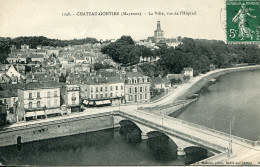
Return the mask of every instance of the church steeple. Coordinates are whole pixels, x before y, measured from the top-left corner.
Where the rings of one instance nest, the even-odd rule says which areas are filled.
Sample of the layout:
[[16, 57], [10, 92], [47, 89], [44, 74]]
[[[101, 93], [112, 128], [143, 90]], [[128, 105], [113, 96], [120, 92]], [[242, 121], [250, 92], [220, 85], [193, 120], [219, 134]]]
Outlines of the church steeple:
[[160, 21], [157, 21], [157, 31], [161, 31]]
[[163, 32], [160, 25], [160, 21], [157, 21], [157, 28], [154, 32], [154, 37], [156, 40], [156, 42], [160, 42], [159, 41], [164, 39]]

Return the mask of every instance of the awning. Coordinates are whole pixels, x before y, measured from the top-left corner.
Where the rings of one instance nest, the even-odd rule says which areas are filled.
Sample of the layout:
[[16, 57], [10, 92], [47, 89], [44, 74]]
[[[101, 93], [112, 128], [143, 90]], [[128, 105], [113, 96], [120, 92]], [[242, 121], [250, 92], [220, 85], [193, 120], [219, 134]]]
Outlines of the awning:
[[111, 104], [110, 100], [105, 100], [104, 99], [103, 104]]
[[96, 105], [103, 105], [103, 102], [101, 101], [95, 101]]
[[36, 116], [45, 115], [45, 112], [43, 111], [36, 111], [36, 115], [38, 115]]
[[89, 101], [88, 105], [89, 104], [90, 105], [94, 105], [94, 102], [93, 101]]
[[88, 105], [89, 103], [89, 101], [88, 100], [84, 100], [83, 103], [83, 104]]
[[36, 116], [35, 113], [36, 112], [26, 112], [26, 117], [31, 117]]

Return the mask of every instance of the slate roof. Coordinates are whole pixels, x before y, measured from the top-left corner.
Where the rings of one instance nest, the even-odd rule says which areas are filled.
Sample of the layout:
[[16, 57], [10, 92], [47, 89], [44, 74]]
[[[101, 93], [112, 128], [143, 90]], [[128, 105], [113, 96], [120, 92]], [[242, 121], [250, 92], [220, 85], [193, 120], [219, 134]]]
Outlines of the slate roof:
[[5, 98], [18, 97], [17, 88], [16, 90], [12, 89], [8, 89], [10, 90], [6, 90], [0, 91], [0, 98]]
[[60, 87], [64, 85], [64, 83], [54, 82], [32, 82], [25, 84], [23, 88], [21, 89], [28, 90], [40, 89], [45, 88], [56, 88]]
[[126, 76], [127, 78], [130, 77], [131, 78], [136, 77], [136, 78], [140, 77], [144, 77], [144, 75], [139, 72], [126, 72]]

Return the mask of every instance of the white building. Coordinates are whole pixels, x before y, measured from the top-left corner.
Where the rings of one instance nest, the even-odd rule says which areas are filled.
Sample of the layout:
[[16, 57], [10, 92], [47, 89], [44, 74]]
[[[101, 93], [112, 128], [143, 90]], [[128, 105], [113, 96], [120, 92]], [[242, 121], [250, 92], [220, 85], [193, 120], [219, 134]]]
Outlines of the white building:
[[189, 68], [184, 68], [183, 72], [184, 74], [184, 76], [188, 76], [193, 77], [193, 68], [187, 67]]
[[55, 82], [42, 82], [44, 83], [36, 82], [32, 82], [27, 84], [22, 88], [18, 88], [18, 120], [28, 120], [40, 118], [45, 118], [51, 115], [59, 115], [63, 114], [60, 109], [60, 93], [61, 83]]

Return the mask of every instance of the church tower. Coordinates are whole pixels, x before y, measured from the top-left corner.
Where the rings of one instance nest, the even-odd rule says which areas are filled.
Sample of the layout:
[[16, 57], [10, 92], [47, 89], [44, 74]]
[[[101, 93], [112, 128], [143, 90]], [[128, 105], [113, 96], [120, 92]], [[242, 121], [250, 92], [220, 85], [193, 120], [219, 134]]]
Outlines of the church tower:
[[163, 32], [161, 29], [160, 22], [161, 21], [157, 21], [157, 28], [154, 32], [154, 37], [157, 43], [159, 42], [159, 41], [164, 39]]

